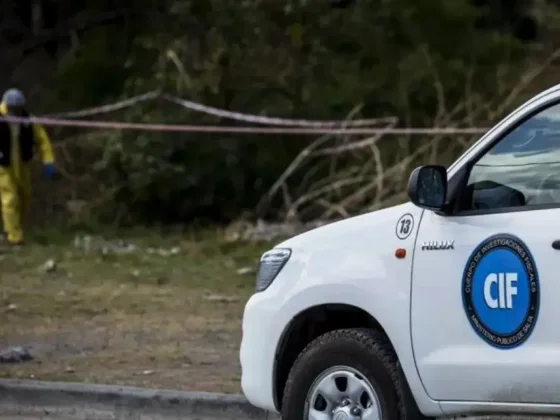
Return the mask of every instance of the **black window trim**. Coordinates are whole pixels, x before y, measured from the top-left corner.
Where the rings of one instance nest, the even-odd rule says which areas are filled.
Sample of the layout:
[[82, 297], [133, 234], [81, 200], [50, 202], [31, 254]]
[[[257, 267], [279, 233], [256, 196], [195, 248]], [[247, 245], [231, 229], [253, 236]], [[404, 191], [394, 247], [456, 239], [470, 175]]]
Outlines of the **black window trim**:
[[[500, 135], [486, 145], [474, 156], [463, 164], [454, 174], [449, 180], [449, 183], [460, 183], [461, 179], [455, 179], [464, 175], [464, 181], [468, 180], [473, 167], [486, 153], [516, 129], [534, 116], [546, 110], [555, 106], [560, 105], [560, 97], [555, 97], [545, 102], [540, 106], [529, 113], [523, 116], [509, 127]], [[513, 213], [560, 208], [560, 203], [550, 204], [533, 205], [477, 210], [460, 210], [444, 216], [451, 217], [461, 217]], [[467, 185], [463, 185], [454, 192], [454, 196], [449, 198], [455, 202], [460, 200], [466, 186]]]

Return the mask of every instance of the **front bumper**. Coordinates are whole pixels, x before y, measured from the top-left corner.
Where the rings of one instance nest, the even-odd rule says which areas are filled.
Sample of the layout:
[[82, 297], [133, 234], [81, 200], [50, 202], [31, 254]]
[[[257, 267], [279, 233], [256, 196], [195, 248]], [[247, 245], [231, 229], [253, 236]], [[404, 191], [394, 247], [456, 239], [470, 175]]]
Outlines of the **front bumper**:
[[264, 292], [255, 294], [250, 298], [245, 307], [242, 326], [242, 337], [240, 351], [240, 358], [242, 373], [241, 383], [243, 392], [250, 403], [255, 406], [270, 411], [277, 412], [274, 401], [274, 369], [276, 348], [282, 332], [278, 322], [278, 309], [270, 297], [264, 297], [269, 293]]

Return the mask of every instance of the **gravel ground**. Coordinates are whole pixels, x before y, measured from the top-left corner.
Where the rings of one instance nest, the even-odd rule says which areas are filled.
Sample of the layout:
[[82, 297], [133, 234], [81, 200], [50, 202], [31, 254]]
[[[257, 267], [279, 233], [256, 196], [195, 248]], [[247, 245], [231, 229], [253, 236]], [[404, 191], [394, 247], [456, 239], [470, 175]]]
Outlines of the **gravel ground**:
[[0, 293], [0, 350], [13, 346], [22, 346], [31, 353], [33, 360], [20, 363], [0, 363], [0, 377], [138, 386], [143, 387], [235, 393], [240, 391], [240, 374], [238, 348], [240, 341], [240, 326], [243, 308], [254, 287], [254, 271], [261, 253], [271, 244], [221, 241], [218, 236], [201, 238], [182, 235], [161, 236], [144, 232], [126, 240], [114, 239], [63, 240], [42, 245], [30, 245], [15, 253], [0, 254], [2, 270]]

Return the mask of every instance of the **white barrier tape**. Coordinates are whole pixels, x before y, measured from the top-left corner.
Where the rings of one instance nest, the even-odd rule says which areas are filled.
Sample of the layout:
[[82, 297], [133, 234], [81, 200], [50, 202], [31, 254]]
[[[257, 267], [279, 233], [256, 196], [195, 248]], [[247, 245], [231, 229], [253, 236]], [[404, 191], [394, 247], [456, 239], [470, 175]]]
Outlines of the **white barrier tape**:
[[70, 112], [46, 115], [46, 117], [53, 118], [71, 118], [92, 116], [104, 113], [108, 113], [135, 105], [138, 103], [143, 102], [157, 98], [161, 91], [153, 91], [140, 95], [136, 96], [114, 103], [92, 108], [87, 108], [82, 110]]
[[360, 127], [384, 124], [396, 124], [397, 117], [389, 117], [373, 119], [347, 120], [335, 120], [317, 121], [301, 119], [288, 119], [271, 117], [267, 117], [251, 114], [240, 113], [203, 105], [192, 101], [186, 100], [167, 94], [163, 94], [162, 98], [191, 110], [213, 115], [218, 117], [265, 125], [284, 126], [314, 127], [318, 128], [325, 127], [338, 127], [342, 126], [355, 127]]
[[[186, 100], [167, 94], [161, 96], [168, 101], [194, 111], [223, 118], [266, 125], [285, 126], [316, 127], [339, 127], [343, 126], [354, 127], [360, 127], [384, 124], [394, 124], [398, 121], [396, 117], [389, 117], [372, 119], [350, 120], [338, 120], [317, 121], [301, 119], [288, 119], [273, 117], [267, 117], [251, 114], [230, 111]], [[44, 115], [45, 117], [52, 118], [72, 118], [92, 116], [111, 112], [129, 107], [141, 102], [155, 99], [162, 94], [160, 91], [153, 91], [142, 95], [137, 96], [111, 104], [70, 112]]]
[[25, 123], [37, 123], [47, 126], [85, 127], [89, 128], [149, 131], [180, 132], [232, 133], [247, 134], [277, 134], [300, 135], [335, 134], [346, 135], [471, 135], [482, 134], [488, 131], [488, 128], [445, 128], [441, 127], [425, 128], [354, 128], [284, 127], [255, 127], [187, 125], [136, 123], [112, 121], [101, 121], [75, 120], [39, 117], [23, 118], [7, 116], [0, 120]]

